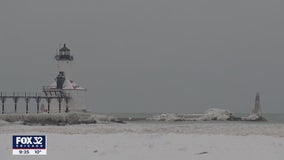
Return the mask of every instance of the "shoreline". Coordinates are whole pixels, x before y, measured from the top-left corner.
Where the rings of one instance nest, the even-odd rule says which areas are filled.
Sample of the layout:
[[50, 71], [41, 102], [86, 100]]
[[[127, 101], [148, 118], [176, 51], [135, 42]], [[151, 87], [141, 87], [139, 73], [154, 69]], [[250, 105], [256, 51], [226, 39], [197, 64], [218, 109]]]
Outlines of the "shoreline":
[[1, 134], [10, 133], [20, 133], [39, 132], [44, 133], [67, 134], [98, 134], [121, 133], [125, 133], [150, 134], [154, 133], [161, 134], [189, 134], [212, 135], [233, 135], [237, 136], [256, 135], [260, 135], [278, 137], [284, 137], [284, 124], [282, 123], [277, 124], [273, 123], [256, 123], [252, 122], [247, 123], [237, 122], [216, 122], [218, 123], [210, 122], [195, 123], [173, 122], [168, 123], [164, 122], [157, 122], [153, 123], [147, 122], [138, 122], [132, 123], [130, 122], [125, 124], [112, 123], [102, 124], [81, 124], [60, 126], [56, 125], [47, 125], [43, 126], [39, 125], [25, 125], [14, 123], [7, 123], [0, 125]]

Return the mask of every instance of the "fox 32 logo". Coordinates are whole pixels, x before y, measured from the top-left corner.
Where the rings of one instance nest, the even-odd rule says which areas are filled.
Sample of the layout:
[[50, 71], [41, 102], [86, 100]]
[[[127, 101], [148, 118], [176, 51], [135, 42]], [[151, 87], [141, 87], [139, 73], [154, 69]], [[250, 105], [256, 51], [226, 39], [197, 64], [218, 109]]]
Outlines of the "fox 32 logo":
[[12, 142], [13, 140], [13, 155], [46, 155], [46, 136], [44, 135], [13, 135]]

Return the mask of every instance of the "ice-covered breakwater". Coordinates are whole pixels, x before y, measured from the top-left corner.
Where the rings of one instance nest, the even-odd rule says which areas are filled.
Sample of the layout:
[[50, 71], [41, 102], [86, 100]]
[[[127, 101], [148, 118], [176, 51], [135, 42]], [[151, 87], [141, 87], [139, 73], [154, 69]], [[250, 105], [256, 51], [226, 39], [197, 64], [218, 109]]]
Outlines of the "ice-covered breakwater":
[[0, 119], [9, 122], [16, 122], [21, 124], [32, 125], [60, 125], [75, 124], [110, 123], [123, 123], [126, 121], [137, 121], [141, 120], [160, 121], [265, 121], [264, 117], [257, 115], [250, 115], [247, 117], [237, 117], [233, 115], [230, 111], [221, 109], [212, 108], [208, 110], [203, 114], [184, 114], [166, 113], [155, 115], [149, 118], [137, 118], [139, 119], [131, 118], [119, 118], [111, 116], [91, 113], [87, 112], [82, 112], [60, 113], [52, 113], [46, 114], [48, 113], [32, 114], [0, 114]]
[[157, 115], [155, 115], [149, 118], [146, 119], [148, 120], [167, 121], [211, 121], [215, 120], [220, 121], [241, 121], [239, 120], [248, 121], [261, 121], [265, 120], [263, 117], [259, 116], [239, 117], [234, 116], [230, 111], [221, 109], [214, 108], [210, 108], [203, 114], [181, 114], [169, 113], [165, 113]]
[[109, 123], [114, 122], [118, 123], [122, 123], [124, 122], [120, 121], [113, 117], [109, 116], [90, 113], [84, 113], [77, 112], [73, 113], [66, 113], [40, 114], [6, 114], [0, 115], [0, 120], [3, 120], [9, 122], [18, 122], [29, 125], [37, 124], [42, 125], [57, 125], [76, 124], [80, 124], [101, 123]]

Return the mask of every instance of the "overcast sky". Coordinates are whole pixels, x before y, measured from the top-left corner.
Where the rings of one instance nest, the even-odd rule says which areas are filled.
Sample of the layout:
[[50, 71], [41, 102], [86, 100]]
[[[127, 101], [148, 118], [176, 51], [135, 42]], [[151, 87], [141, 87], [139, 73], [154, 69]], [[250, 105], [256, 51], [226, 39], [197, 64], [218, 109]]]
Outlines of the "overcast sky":
[[5, 91], [41, 91], [41, 86], [50, 84], [57, 75], [56, 63], [54, 56], [59, 44], [66, 43], [74, 56], [72, 79], [88, 90], [87, 103], [90, 109], [100, 112], [166, 112], [189, 113], [202, 112], [212, 106], [231, 110], [233, 112], [241, 112], [246, 113], [251, 110], [256, 92], [260, 92], [262, 108], [264, 112], [284, 113], [284, 2], [280, 0], [48, 0], [44, 1], [36, 0], [0, 0], [0, 90]]

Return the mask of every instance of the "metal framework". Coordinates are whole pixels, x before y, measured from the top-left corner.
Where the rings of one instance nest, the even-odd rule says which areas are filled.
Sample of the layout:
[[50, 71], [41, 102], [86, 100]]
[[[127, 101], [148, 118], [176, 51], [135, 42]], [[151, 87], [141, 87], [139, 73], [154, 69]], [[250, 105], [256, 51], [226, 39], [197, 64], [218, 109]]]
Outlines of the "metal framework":
[[26, 104], [26, 106], [25, 113], [28, 114], [29, 112], [29, 103], [33, 98], [37, 104], [37, 113], [39, 113], [39, 105], [42, 99], [43, 100], [44, 99], [48, 103], [48, 107], [47, 112], [50, 113], [50, 104], [52, 99], [56, 99], [58, 103], [59, 114], [60, 112], [61, 114], [61, 104], [64, 99], [66, 104], [65, 112], [69, 112], [69, 108], [68, 104], [71, 98], [69, 94], [68, 96], [63, 90], [59, 89], [47, 89], [49, 90], [43, 89], [43, 91], [44, 95], [43, 95], [40, 93], [36, 93], [32, 95], [25, 92], [25, 93], [21, 95], [14, 92], [12, 95], [6, 95], [6, 93], [1, 92], [0, 95], [0, 99], [2, 103], [2, 114], [5, 114], [5, 103], [7, 99], [12, 99], [14, 102], [14, 112], [17, 113], [17, 106], [19, 99], [24, 99]]

